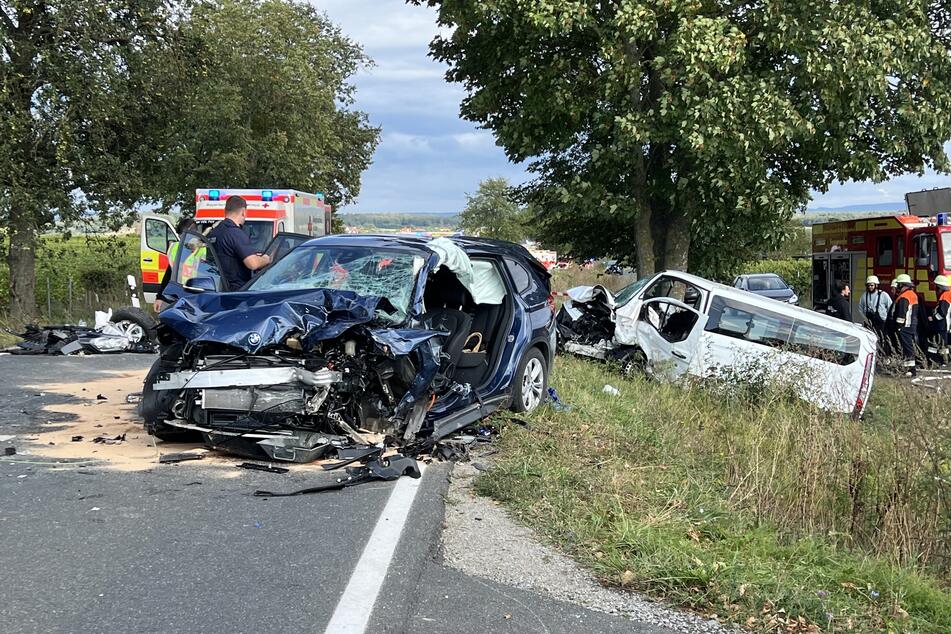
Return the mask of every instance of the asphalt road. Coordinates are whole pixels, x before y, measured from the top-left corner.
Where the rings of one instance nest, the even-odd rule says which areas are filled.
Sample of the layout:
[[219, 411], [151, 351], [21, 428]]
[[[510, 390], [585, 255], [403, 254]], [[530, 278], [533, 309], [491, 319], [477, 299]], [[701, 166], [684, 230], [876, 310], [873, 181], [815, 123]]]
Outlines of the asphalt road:
[[[465, 575], [440, 564], [439, 548], [447, 465], [430, 465], [419, 484], [391, 557], [370, 551], [379, 530], [386, 531], [393, 505], [386, 506], [397, 483], [373, 483], [341, 491], [291, 498], [255, 498], [250, 494], [257, 488], [290, 489], [307, 486], [312, 475], [245, 472], [227, 478], [200, 463], [158, 465], [147, 471], [119, 472], [88, 461], [73, 465], [22, 454], [0, 457], [0, 630], [7, 632], [160, 632], [179, 631], [280, 632], [323, 631], [341, 618], [345, 596], [357, 599], [350, 611], [359, 611], [361, 593], [383, 577], [378, 596], [362, 612], [369, 632], [657, 632], [661, 630]], [[141, 370], [153, 361], [149, 355], [120, 355], [82, 358], [1, 356], [0, 366], [0, 435], [27, 435], [49, 421], [64, 420], [41, 409], [71, 399], [28, 387], [63, 381], [93, 381], [109, 372]], [[0, 443], [26, 447], [21, 440]]]

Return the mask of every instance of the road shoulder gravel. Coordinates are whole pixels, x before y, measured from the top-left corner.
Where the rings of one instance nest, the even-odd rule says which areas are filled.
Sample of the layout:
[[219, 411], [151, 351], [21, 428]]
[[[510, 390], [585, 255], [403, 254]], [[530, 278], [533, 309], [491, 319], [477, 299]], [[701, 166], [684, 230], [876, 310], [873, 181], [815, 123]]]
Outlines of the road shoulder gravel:
[[593, 610], [675, 630], [680, 632], [717, 634], [742, 631], [738, 626], [726, 626], [716, 621], [662, 604], [637, 593], [606, 588], [571, 559], [540, 540], [533, 531], [515, 522], [496, 501], [477, 495], [473, 489], [473, 482], [479, 471], [469, 463], [457, 463], [452, 470], [446, 500], [446, 513], [442, 538], [442, 551], [445, 564], [467, 574], [522, 589], [528, 589]]

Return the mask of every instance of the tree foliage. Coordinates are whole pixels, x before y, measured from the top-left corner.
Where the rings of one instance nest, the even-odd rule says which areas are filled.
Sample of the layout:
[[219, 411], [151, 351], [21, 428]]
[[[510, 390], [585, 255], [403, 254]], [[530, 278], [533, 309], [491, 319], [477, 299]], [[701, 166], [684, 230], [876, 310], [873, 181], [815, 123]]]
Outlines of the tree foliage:
[[94, 214], [100, 226], [116, 226], [132, 218], [139, 203], [193, 207], [196, 186], [287, 187], [323, 192], [334, 206], [351, 201], [359, 191], [361, 173], [369, 165], [379, 131], [368, 124], [366, 115], [353, 109], [352, 74], [370, 62], [358, 47], [310, 5], [294, 0], [0, 0], [0, 224], [7, 232], [11, 307], [16, 313], [32, 314], [35, 303], [35, 254], [38, 234], [55, 226], [66, 226]]
[[467, 195], [467, 204], [458, 217], [459, 227], [471, 235], [520, 242], [526, 238], [528, 232], [526, 224], [528, 217], [525, 210], [514, 201], [512, 190], [506, 178], [491, 178], [482, 181], [475, 195]]
[[165, 0], [122, 0], [105, 3], [100, 0], [1, 0], [0, 5], [0, 222], [7, 231], [11, 302], [14, 312], [29, 313], [34, 309], [36, 234], [56, 221], [71, 222], [92, 211], [111, 216], [131, 205], [143, 189], [143, 182], [129, 159], [139, 142], [127, 124], [136, 106], [135, 77], [147, 47], [165, 42], [174, 19], [174, 7]]
[[782, 240], [788, 218], [807, 201], [811, 190], [824, 191], [834, 179], [879, 180], [900, 172], [949, 167], [941, 144], [951, 135], [951, 31], [948, 2], [908, 0], [799, 1], [627, 0], [498, 0], [490, 3], [459, 0], [409, 0], [437, 7], [440, 24], [454, 29], [432, 43], [432, 55], [451, 65], [447, 77], [467, 87], [462, 114], [492, 130], [512, 161], [529, 161], [536, 178], [524, 191], [546, 233], [580, 255], [611, 255], [636, 260], [643, 275], [665, 266], [717, 273]]
[[165, 207], [180, 205], [187, 209], [194, 207], [194, 188], [201, 186], [244, 187], [289, 187], [323, 193], [335, 207], [352, 201], [359, 192], [361, 176], [370, 163], [380, 131], [369, 124], [366, 114], [352, 109], [355, 89], [349, 79], [371, 60], [323, 14], [306, 3], [286, 0], [214, 0], [197, 4], [178, 32], [179, 46], [167, 50], [154, 81], [156, 86], [177, 85], [175, 93], [163, 93], [161, 98], [172, 105], [159, 111], [178, 114], [150, 127], [157, 128], [153, 159], [142, 163], [155, 187], [155, 198]]

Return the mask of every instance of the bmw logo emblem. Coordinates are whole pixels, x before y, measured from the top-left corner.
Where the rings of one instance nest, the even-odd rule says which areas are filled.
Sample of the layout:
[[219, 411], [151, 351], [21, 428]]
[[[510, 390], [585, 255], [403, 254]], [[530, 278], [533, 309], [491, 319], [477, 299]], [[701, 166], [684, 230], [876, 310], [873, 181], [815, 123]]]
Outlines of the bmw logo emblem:
[[258, 345], [261, 341], [261, 336], [257, 333], [251, 333], [248, 337], [249, 344], [254, 345]]

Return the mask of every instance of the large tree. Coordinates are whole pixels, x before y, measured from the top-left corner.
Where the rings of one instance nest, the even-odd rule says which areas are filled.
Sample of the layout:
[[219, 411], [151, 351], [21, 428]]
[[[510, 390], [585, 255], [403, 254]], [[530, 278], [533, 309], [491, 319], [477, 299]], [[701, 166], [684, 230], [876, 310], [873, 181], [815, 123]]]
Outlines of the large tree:
[[824, 191], [834, 179], [882, 179], [899, 172], [949, 167], [942, 145], [951, 135], [951, 66], [947, 2], [916, 0], [760, 0], [748, 1], [678, 0], [408, 0], [438, 7], [438, 22], [452, 30], [432, 43], [432, 55], [450, 65], [447, 78], [465, 85], [464, 116], [492, 130], [512, 161], [529, 161], [537, 177], [526, 190], [548, 235], [586, 255], [609, 254], [635, 260], [642, 275], [665, 267], [716, 272], [778, 240], [791, 213], [807, 201], [811, 189]]
[[[167, 208], [178, 205], [193, 209], [195, 187], [287, 187], [323, 193], [334, 206], [351, 202], [359, 192], [361, 175], [369, 165], [378, 140], [379, 130], [369, 124], [366, 114], [353, 109], [354, 87], [350, 80], [355, 72], [371, 63], [359, 46], [346, 37], [326, 16], [306, 3], [289, 0], [213, 0], [196, 5], [179, 32], [180, 46], [168, 50], [169, 57], [152, 79], [158, 86], [177, 85], [175, 93], [161, 93], [160, 99], [175, 104], [158, 110], [181, 113], [158, 125], [153, 156], [139, 157], [155, 188], [155, 199]], [[143, 121], [143, 127], [157, 128], [154, 121]]]
[[15, 314], [31, 314], [35, 306], [35, 252], [38, 233], [57, 222], [69, 223], [89, 212], [99, 212], [106, 218], [124, 214], [142, 191], [143, 185], [129, 158], [141, 142], [133, 137], [129, 123], [136, 106], [135, 73], [143, 67], [146, 47], [154, 51], [163, 46], [177, 8], [165, 0], [0, 0], [0, 224], [6, 230], [11, 306]]
[[465, 231], [473, 235], [519, 242], [527, 238], [528, 230], [526, 223], [529, 219], [527, 212], [515, 202], [512, 189], [505, 178], [492, 178], [481, 181], [478, 190], [474, 195], [467, 195], [467, 205], [459, 215], [459, 225]]

